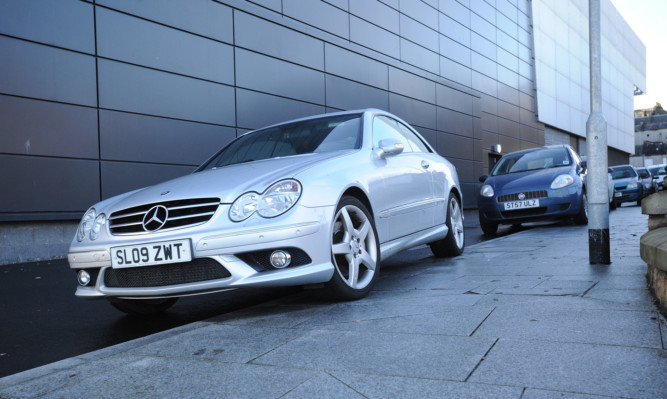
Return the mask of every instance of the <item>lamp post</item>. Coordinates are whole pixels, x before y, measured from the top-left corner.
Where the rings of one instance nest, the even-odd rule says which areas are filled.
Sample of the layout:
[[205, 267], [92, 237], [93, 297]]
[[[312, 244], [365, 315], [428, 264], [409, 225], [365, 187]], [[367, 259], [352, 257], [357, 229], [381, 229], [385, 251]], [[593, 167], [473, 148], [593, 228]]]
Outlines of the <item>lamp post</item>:
[[587, 140], [588, 167], [587, 182], [588, 210], [589, 258], [589, 264], [610, 264], [609, 219], [608, 185], [607, 170], [608, 165], [607, 156], [607, 124], [602, 114], [601, 75], [601, 45], [600, 22], [601, 18], [600, 5], [600, 0], [589, 0], [589, 33], [591, 98], [590, 103], [591, 112], [586, 124]]

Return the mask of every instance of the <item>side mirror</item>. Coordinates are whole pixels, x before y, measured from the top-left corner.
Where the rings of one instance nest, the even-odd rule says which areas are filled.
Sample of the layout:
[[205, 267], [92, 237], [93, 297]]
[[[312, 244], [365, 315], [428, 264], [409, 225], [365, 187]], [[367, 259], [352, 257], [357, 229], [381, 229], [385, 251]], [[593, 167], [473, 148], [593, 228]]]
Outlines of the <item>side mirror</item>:
[[389, 156], [394, 156], [402, 153], [404, 149], [404, 145], [400, 141], [393, 139], [383, 139], [378, 143], [378, 147], [374, 150], [376, 154], [379, 159], [383, 159]]
[[587, 161], [582, 161], [580, 165], [581, 165], [582, 171], [583, 172], [587, 170]]
[[483, 183], [484, 182], [487, 180], [488, 176], [489, 175], [484, 175], [480, 176], [478, 180]]

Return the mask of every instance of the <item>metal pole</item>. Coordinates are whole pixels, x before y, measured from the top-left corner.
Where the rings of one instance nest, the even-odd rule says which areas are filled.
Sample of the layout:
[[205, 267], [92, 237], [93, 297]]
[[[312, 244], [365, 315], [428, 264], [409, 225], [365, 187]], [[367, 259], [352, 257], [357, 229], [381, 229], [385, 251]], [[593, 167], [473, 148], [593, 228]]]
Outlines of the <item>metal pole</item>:
[[589, 264], [610, 264], [609, 223], [608, 181], [607, 174], [607, 124], [602, 114], [601, 75], [601, 46], [600, 23], [601, 18], [600, 5], [600, 0], [589, 0], [589, 35], [590, 59], [591, 113], [586, 123], [587, 137], [588, 170], [587, 179], [589, 251]]

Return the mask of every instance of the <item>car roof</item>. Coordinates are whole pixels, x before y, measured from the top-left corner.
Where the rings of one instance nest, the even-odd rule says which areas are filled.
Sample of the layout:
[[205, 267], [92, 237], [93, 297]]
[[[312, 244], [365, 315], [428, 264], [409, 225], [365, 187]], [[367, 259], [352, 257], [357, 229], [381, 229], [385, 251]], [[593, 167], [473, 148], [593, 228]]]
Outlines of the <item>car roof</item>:
[[551, 145], [539, 147], [535, 147], [533, 148], [516, 151], [510, 153], [504, 154], [507, 155], [520, 154], [524, 153], [528, 153], [540, 150], [548, 149], [561, 148], [572, 149], [570, 145], [564, 144], [558, 144], [554, 145]]
[[377, 114], [388, 115], [398, 118], [397, 116], [385, 111], [379, 109], [371, 108], [364, 109], [360, 109], [318, 114], [289, 120], [282, 121], [277, 123], [265, 126], [260, 127], [253, 130], [259, 130], [272, 127], [277, 126], [298, 122], [321, 118], [326, 117], [333, 117], [347, 115], [353, 115], [369, 113]]

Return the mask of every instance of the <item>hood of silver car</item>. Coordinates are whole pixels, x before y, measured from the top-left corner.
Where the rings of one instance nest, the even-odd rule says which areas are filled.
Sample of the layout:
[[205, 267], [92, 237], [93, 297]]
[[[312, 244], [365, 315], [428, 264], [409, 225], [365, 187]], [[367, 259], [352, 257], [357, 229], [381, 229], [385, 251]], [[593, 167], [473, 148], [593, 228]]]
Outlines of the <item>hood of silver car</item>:
[[264, 160], [227, 166], [217, 169], [206, 170], [175, 179], [139, 190], [121, 199], [113, 204], [111, 211], [119, 210], [141, 205], [175, 200], [219, 197], [222, 203], [231, 203], [240, 195], [249, 191], [262, 192], [272, 184], [279, 180], [287, 178], [298, 178], [297, 174], [301, 171], [316, 165], [329, 159], [339, 157], [348, 152], [330, 152], [319, 154], [309, 154]]

